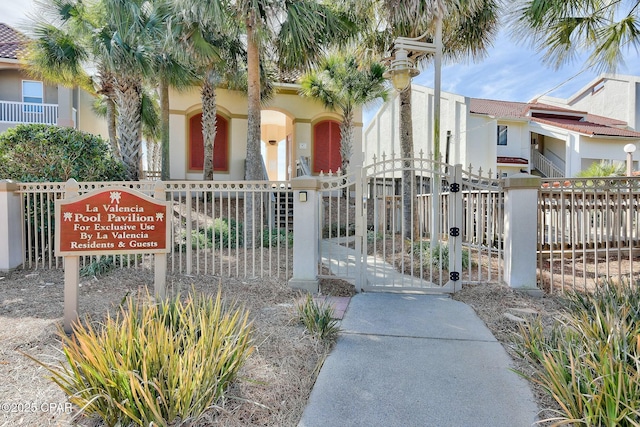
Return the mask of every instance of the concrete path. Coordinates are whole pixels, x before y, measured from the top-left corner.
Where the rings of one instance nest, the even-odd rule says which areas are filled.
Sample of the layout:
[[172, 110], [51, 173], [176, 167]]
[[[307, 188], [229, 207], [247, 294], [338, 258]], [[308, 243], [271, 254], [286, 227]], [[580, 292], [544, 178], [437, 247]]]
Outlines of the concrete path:
[[303, 427], [393, 426], [476, 427], [529, 427], [535, 422], [538, 409], [528, 383], [510, 370], [511, 360], [501, 345], [469, 306], [442, 295], [421, 295], [362, 293], [352, 298], [341, 325], [342, 331], [335, 348], [325, 361], [299, 425]]
[[[380, 286], [391, 292], [392, 288], [403, 289], [407, 289], [412, 288], [418, 291], [428, 291], [433, 288], [436, 291], [442, 291], [442, 289], [431, 282], [420, 278], [402, 274], [395, 267], [388, 263], [369, 254], [366, 259], [365, 279], [368, 287], [374, 288]], [[331, 271], [335, 275], [341, 277], [355, 278], [356, 272], [356, 251], [340, 243], [346, 243], [354, 238], [348, 238], [321, 239], [321, 248], [322, 261]]]

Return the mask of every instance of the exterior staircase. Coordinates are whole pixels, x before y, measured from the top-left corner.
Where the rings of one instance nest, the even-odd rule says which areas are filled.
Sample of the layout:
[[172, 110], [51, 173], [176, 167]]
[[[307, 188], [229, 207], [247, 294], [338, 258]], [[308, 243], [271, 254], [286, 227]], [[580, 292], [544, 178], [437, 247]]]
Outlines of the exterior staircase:
[[531, 149], [531, 161], [533, 168], [537, 171], [539, 176], [550, 178], [560, 178], [565, 176], [565, 172], [554, 164], [546, 157], [536, 149]]

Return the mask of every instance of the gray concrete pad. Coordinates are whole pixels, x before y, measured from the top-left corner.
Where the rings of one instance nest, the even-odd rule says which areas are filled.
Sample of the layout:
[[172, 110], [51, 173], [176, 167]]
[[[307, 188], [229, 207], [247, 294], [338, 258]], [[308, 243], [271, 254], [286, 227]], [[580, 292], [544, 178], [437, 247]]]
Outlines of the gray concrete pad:
[[527, 382], [510, 370], [511, 360], [483, 323], [468, 306], [444, 296], [393, 294], [358, 294], [352, 299], [342, 324], [343, 331], [334, 349], [323, 365], [300, 423], [299, 427], [332, 426], [467, 426], [517, 427], [531, 426], [537, 419], [538, 408]]

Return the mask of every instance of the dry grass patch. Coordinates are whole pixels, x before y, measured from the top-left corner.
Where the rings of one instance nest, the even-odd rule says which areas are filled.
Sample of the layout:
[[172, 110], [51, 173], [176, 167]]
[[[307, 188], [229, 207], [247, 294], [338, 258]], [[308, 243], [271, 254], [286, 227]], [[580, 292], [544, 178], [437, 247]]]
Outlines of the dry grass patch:
[[[193, 289], [204, 294], [215, 295], [220, 285], [224, 299], [237, 301], [245, 306], [253, 323], [255, 350], [238, 374], [238, 378], [227, 391], [224, 398], [217, 402], [198, 423], [199, 426], [292, 426], [297, 425], [322, 362], [330, 349], [310, 336], [295, 320], [295, 303], [300, 293], [289, 288], [285, 280], [267, 278], [245, 279], [173, 276], [168, 278], [170, 292], [185, 294]], [[25, 357], [23, 352], [46, 362], [57, 363], [63, 360], [57, 332], [62, 320], [64, 279], [62, 270], [19, 270], [0, 276], [1, 295], [0, 300], [0, 374], [4, 380], [0, 383], [0, 402], [11, 405], [8, 411], [0, 412], [0, 426], [69, 426], [75, 411], [69, 413], [64, 405], [68, 401], [63, 392], [48, 379], [48, 371]], [[87, 315], [94, 319], [103, 319], [108, 310], [116, 310], [125, 298], [153, 292], [153, 271], [141, 269], [137, 270], [117, 270], [99, 278], [83, 278], [81, 282], [79, 307], [82, 316]], [[80, 425], [95, 426], [101, 425], [88, 419], [79, 418]], [[43, 410], [51, 404], [63, 404], [60, 411]], [[23, 406], [28, 403], [31, 409], [25, 410]]]

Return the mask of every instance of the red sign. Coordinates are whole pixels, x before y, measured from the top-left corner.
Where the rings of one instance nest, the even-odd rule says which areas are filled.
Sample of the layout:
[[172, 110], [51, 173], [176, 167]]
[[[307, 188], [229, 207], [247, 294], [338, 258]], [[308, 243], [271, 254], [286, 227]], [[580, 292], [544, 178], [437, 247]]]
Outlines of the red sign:
[[156, 253], [169, 252], [169, 229], [167, 225], [169, 208], [167, 201], [160, 201], [126, 188], [118, 187], [111, 187], [97, 190], [80, 197], [56, 201], [56, 252], [57, 256], [74, 255], [137, 253]]

